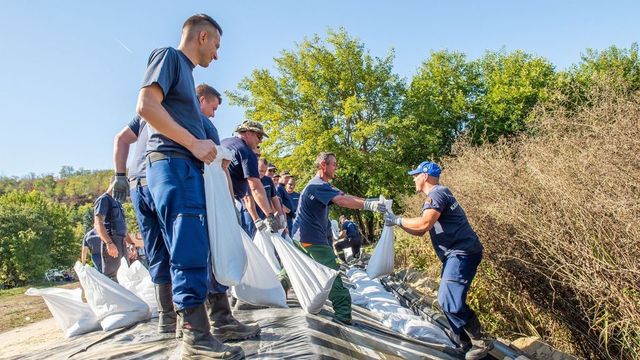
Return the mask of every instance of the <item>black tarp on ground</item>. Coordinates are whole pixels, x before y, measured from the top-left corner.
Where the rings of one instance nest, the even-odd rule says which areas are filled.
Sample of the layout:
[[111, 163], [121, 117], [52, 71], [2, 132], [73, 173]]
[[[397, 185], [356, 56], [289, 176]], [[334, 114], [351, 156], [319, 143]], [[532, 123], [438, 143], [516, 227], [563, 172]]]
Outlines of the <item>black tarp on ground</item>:
[[[405, 337], [390, 330], [379, 324], [368, 310], [354, 306], [354, 326], [345, 326], [332, 321], [332, 311], [326, 306], [320, 314], [316, 315], [305, 314], [295, 300], [289, 300], [290, 309], [277, 309], [269, 308], [253, 310], [240, 310], [233, 312], [240, 321], [257, 321], [262, 328], [261, 334], [256, 338], [230, 344], [242, 346], [248, 359], [442, 359], [461, 358], [453, 349], [437, 344], [430, 344]], [[170, 337], [161, 337], [156, 334], [157, 318], [128, 329], [121, 329], [106, 333], [98, 331], [67, 340], [46, 350], [22, 355], [12, 359], [176, 359], [180, 357], [180, 342]]]

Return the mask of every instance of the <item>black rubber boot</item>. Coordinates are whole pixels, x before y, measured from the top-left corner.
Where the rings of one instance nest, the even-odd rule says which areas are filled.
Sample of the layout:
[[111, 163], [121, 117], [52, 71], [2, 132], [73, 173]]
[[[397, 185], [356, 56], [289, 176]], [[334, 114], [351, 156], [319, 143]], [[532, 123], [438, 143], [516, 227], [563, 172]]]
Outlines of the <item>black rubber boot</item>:
[[210, 325], [207, 316], [204, 304], [178, 311], [178, 317], [182, 318], [182, 330], [183, 334], [182, 345], [182, 360], [209, 359], [244, 359], [244, 352], [240, 347], [234, 346], [227, 346], [214, 337], [210, 331]]
[[243, 324], [233, 317], [227, 295], [224, 293], [220, 294], [208, 294], [208, 313], [212, 328], [212, 334], [222, 341], [233, 340], [241, 340], [254, 337], [260, 333], [260, 328], [257, 323]]
[[172, 285], [171, 283], [162, 285], [154, 284], [154, 285], [159, 318], [158, 323], [158, 333], [170, 333], [177, 332], [177, 317], [172, 300]]
[[475, 314], [473, 317], [464, 328], [465, 331], [468, 335], [471, 341], [471, 349], [468, 350], [465, 355], [465, 360], [478, 360], [484, 358], [493, 348], [493, 340], [484, 334], [480, 322]]

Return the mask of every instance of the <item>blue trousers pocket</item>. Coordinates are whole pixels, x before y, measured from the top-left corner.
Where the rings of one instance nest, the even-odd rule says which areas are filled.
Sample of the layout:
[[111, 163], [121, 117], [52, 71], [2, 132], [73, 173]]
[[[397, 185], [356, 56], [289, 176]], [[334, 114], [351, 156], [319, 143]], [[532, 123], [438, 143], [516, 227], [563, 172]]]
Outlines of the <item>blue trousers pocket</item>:
[[209, 245], [206, 220], [206, 215], [203, 213], [179, 213], [173, 221], [173, 227], [172, 238], [170, 242], [171, 260], [173, 267], [180, 269], [206, 268], [209, 251]]

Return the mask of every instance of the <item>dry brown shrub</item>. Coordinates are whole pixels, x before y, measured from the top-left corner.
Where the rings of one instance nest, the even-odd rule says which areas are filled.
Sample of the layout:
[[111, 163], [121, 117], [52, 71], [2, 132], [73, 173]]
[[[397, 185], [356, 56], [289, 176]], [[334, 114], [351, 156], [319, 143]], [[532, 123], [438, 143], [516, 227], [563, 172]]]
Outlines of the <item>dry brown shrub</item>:
[[[471, 304], [482, 313], [484, 322], [499, 335], [538, 335], [560, 349], [588, 358], [640, 359], [640, 98], [603, 82], [583, 94], [587, 105], [577, 106], [569, 102], [568, 97], [558, 97], [553, 104], [537, 109], [537, 127], [533, 136], [480, 147], [459, 143], [454, 156], [444, 161], [443, 184], [450, 187], [462, 205], [485, 247], [485, 257], [470, 297]], [[420, 267], [436, 274], [437, 261], [426, 247], [430, 246], [428, 240], [411, 241], [399, 235], [399, 262], [411, 265], [421, 261]], [[413, 196], [407, 208], [417, 209], [421, 196]]]

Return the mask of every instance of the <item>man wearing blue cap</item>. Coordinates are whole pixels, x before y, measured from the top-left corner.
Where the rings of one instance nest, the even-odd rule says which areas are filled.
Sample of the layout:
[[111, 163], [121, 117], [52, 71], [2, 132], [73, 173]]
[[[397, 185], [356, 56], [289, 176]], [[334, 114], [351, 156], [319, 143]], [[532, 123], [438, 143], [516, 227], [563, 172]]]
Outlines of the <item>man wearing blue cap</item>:
[[482, 359], [493, 347], [493, 343], [483, 335], [482, 328], [476, 314], [466, 304], [467, 293], [481, 261], [483, 248], [476, 234], [469, 223], [464, 211], [449, 189], [439, 184], [441, 169], [435, 162], [425, 161], [415, 169], [407, 173], [413, 176], [416, 191], [426, 194], [426, 200], [422, 208], [422, 216], [414, 218], [403, 218], [386, 212], [384, 217], [386, 226], [398, 226], [411, 235], [422, 236], [429, 231], [433, 247], [438, 257], [443, 263], [441, 278], [438, 294], [438, 301], [446, 316], [454, 333], [458, 336], [466, 352], [465, 359], [469, 360]]

